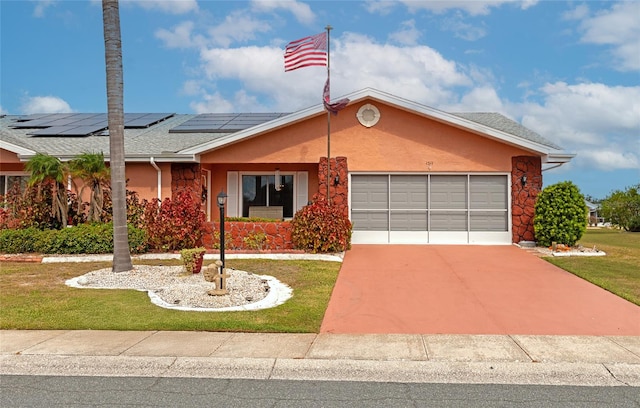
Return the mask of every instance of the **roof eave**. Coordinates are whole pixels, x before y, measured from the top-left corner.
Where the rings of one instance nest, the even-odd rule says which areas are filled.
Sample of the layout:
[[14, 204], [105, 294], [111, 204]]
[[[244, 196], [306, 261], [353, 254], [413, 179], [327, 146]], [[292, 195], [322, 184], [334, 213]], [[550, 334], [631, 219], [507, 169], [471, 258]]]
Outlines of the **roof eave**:
[[1, 148], [10, 152], [17, 154], [19, 158], [22, 158], [22, 156], [33, 155], [37, 154], [36, 153], [35, 151], [1, 140], [0, 141], [0, 148]]
[[[152, 160], [156, 162], [199, 162], [199, 156], [192, 154], [161, 154], [157, 155], [152, 154], [148, 155], [125, 155], [125, 163], [149, 162]], [[74, 155], [58, 155], [52, 154], [63, 162], [69, 161], [77, 157]], [[20, 155], [19, 157], [21, 161], [27, 161], [35, 156], [36, 152], [31, 152], [28, 154]], [[110, 155], [104, 155], [105, 161], [110, 162]]]

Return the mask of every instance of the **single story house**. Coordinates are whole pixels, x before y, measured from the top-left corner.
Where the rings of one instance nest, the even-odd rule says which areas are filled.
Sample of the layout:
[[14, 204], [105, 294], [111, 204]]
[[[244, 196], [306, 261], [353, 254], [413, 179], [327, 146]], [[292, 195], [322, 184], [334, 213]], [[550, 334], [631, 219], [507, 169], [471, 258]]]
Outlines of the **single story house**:
[[[574, 156], [547, 139], [498, 113], [448, 113], [373, 89], [365, 89], [345, 96], [351, 101], [337, 116], [329, 116], [322, 104], [291, 113], [180, 114], [167, 113], [127, 114], [125, 120], [126, 175], [129, 189], [137, 191], [142, 198], [166, 198], [188, 188], [202, 194], [203, 209], [211, 222], [219, 219], [215, 196], [223, 189], [227, 194], [226, 217], [272, 213], [288, 219], [315, 197], [325, 197], [328, 189], [332, 205], [340, 206], [353, 222], [352, 243], [473, 244], [504, 244], [533, 240], [533, 210], [536, 197], [542, 187], [542, 170], [569, 162]], [[17, 177], [25, 176], [24, 163], [37, 152], [53, 155], [64, 161], [84, 152], [103, 152], [108, 161], [109, 143], [106, 114], [5, 115], [0, 118], [0, 188], [4, 189]], [[330, 173], [327, 178], [327, 158], [329, 152]]]

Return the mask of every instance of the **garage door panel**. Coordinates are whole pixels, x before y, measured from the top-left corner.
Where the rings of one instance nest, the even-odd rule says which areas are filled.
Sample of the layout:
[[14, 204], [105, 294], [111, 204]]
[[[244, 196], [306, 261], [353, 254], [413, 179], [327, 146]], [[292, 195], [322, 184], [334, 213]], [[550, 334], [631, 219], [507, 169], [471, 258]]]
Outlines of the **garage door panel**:
[[458, 212], [448, 211], [431, 211], [430, 228], [431, 231], [467, 231], [467, 212], [465, 211]]
[[470, 176], [470, 201], [471, 209], [506, 209], [508, 204], [506, 176], [483, 175], [481, 176]]
[[428, 227], [427, 212], [391, 211], [391, 231], [427, 231]]
[[435, 209], [467, 209], [467, 176], [447, 176], [439, 175], [431, 177], [431, 197], [430, 208]]
[[391, 196], [391, 209], [426, 209], [428, 196], [428, 180], [427, 176], [411, 175], [407, 176], [401, 175], [394, 175], [390, 177], [391, 188], [390, 186]]
[[470, 231], [498, 231], [503, 232], [508, 230], [508, 221], [506, 212], [494, 212], [472, 211], [470, 215]]
[[354, 230], [365, 231], [388, 231], [389, 229], [388, 212], [366, 212], [354, 211], [352, 214], [352, 221]]
[[352, 192], [351, 199], [353, 209], [388, 209], [388, 176], [382, 175], [370, 175], [360, 176], [353, 176], [351, 188]]

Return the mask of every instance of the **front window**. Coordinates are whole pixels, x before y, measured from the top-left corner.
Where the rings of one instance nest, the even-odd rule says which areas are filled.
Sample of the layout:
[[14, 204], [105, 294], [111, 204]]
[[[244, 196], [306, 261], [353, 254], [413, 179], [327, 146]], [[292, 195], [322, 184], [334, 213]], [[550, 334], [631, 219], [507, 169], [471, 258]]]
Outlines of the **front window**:
[[19, 192], [25, 191], [29, 179], [29, 175], [0, 175], [0, 195], [5, 196], [12, 188], [17, 187]]
[[294, 211], [294, 175], [282, 175], [279, 177], [281, 181], [279, 186], [275, 185], [275, 175], [242, 175], [242, 217], [249, 217], [249, 208], [252, 206], [283, 206], [283, 217], [292, 219]]

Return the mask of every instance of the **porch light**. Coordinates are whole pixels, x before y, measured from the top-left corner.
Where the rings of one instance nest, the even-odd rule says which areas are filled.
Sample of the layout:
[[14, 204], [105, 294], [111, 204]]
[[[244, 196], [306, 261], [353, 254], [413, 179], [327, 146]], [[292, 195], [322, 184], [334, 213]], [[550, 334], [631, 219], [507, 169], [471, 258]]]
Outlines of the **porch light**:
[[274, 182], [274, 186], [276, 191], [280, 191], [282, 188], [282, 181], [279, 168], [276, 168], [275, 173]]
[[521, 178], [521, 182], [522, 186], [525, 186], [527, 182], [527, 176], [525, 175], [524, 174]]
[[226, 193], [223, 191], [221, 191], [217, 196], [217, 204], [219, 208], [223, 209], [226, 203], [227, 197], [228, 197]]

